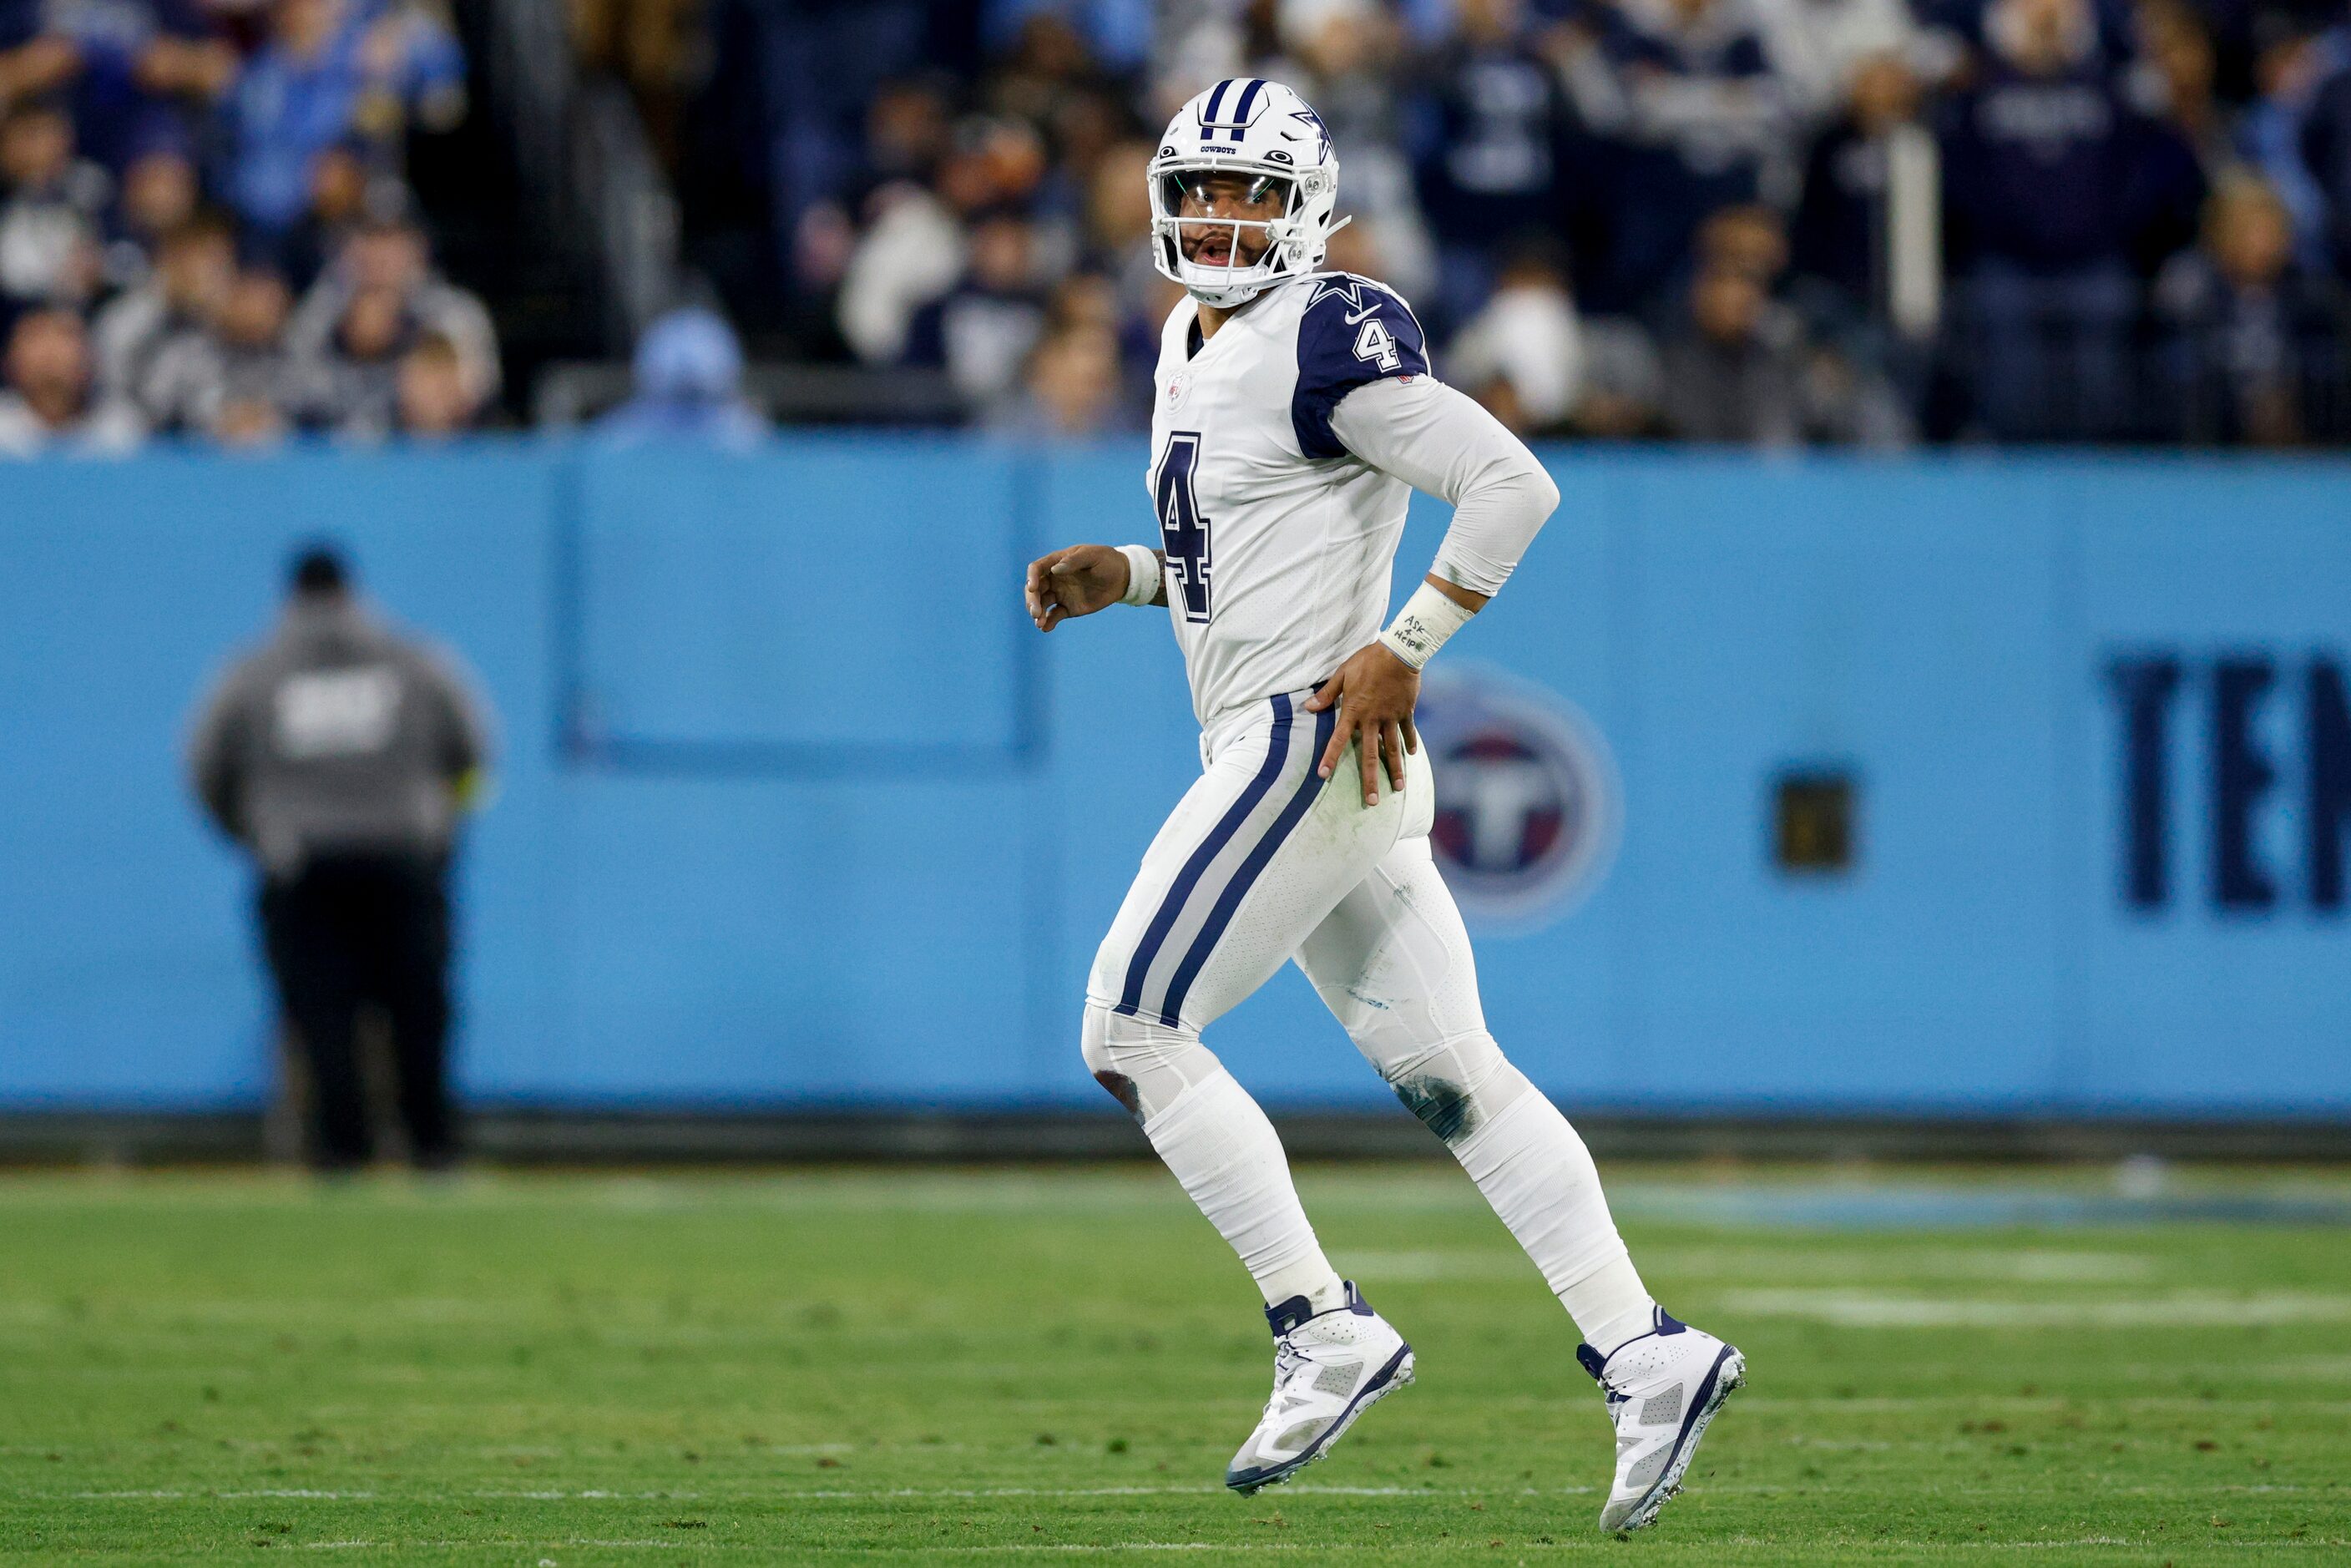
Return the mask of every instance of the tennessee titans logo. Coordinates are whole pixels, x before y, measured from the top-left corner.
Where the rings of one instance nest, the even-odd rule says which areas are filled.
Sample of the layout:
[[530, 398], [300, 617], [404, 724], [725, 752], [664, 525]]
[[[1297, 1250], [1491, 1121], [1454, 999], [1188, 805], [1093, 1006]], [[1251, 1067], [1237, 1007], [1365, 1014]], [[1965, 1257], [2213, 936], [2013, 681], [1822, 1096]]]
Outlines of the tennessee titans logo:
[[1437, 800], [1431, 845], [1466, 917], [1485, 924], [1522, 929], [1545, 925], [1567, 913], [1597, 884], [1614, 856], [1622, 812], [1614, 762], [1601, 734], [1577, 708], [1550, 691], [1470, 665], [1441, 664], [1429, 672], [1416, 720], [1437, 775]]

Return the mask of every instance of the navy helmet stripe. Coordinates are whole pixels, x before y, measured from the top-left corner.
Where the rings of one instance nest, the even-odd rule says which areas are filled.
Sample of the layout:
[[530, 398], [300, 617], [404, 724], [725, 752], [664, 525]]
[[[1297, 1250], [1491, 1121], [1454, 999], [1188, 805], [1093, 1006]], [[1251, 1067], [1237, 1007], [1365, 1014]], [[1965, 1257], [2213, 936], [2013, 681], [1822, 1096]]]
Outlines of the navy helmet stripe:
[[1253, 883], [1303, 816], [1325, 781], [1319, 774], [1319, 761], [1335, 727], [1336, 709], [1325, 709], [1319, 715], [1305, 776], [1274, 823], [1231, 879], [1171, 980], [1161, 1010], [1161, 1023], [1169, 1028], [1179, 1027], [1181, 1008], [1189, 988]]
[[1234, 112], [1235, 127], [1232, 139], [1238, 142], [1249, 121], [1251, 110], [1265, 84], [1262, 79], [1251, 79], [1248, 83], [1239, 99]]
[[1288, 762], [1291, 711], [1288, 696], [1277, 695], [1272, 700], [1275, 714], [1266, 757], [1256, 775], [1181, 869], [1133, 956], [1120, 1002], [1113, 1010], [1130, 1017], [1138, 1013], [1148, 972], [1202, 875], [1266, 796]]
[[1200, 117], [1204, 128], [1212, 127], [1218, 123], [1218, 112], [1227, 92], [1234, 84], [1234, 78], [1228, 78], [1218, 82], [1212, 91]]

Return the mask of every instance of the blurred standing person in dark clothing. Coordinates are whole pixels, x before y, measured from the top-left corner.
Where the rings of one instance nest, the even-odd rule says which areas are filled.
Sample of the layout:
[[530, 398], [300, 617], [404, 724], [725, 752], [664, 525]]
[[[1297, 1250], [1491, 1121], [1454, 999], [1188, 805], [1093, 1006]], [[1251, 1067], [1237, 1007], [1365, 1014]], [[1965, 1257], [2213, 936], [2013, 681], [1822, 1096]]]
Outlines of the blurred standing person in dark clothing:
[[1552, 68], [1525, 40], [1522, 0], [1467, 0], [1459, 6], [1458, 37], [1429, 66], [1429, 100], [1417, 140], [1420, 203], [1438, 243], [1439, 316], [1449, 324], [1464, 323], [1492, 291], [1497, 269], [1507, 249], [1534, 238], [1564, 235], [1566, 192], [1562, 179], [1569, 156], [1570, 114]]
[[323, 1171], [360, 1167], [373, 1151], [353, 1039], [359, 1008], [371, 1001], [387, 1015], [399, 1073], [399, 1109], [419, 1168], [445, 1167], [458, 1152], [446, 1081], [451, 938], [447, 878], [460, 817], [475, 790], [488, 751], [484, 724], [460, 679], [442, 656], [387, 626], [356, 598], [339, 554], [315, 547], [296, 561], [289, 601], [273, 638], [230, 669], [204, 708], [190, 751], [194, 790], [214, 821], [251, 853], [262, 876], [259, 904], [265, 946], [286, 1016], [300, 1038], [313, 1077], [313, 1162]]
[[2115, 88], [2099, 48], [2097, 18], [2087, 0], [1994, 0], [1984, 19], [1991, 48], [1977, 83], [1951, 105], [1943, 146], [1946, 200], [1954, 250], [1964, 256], [1977, 330], [1979, 403], [1993, 435], [2004, 439], [2103, 437], [2127, 428], [2129, 387], [2125, 350], [2140, 297], [2133, 264], [2146, 241], [2202, 199], [2192, 161], [2174, 157], [2176, 135], [2130, 110]]
[[1903, 58], [1879, 54], [1855, 67], [1843, 113], [1816, 139], [1790, 237], [1795, 277], [1790, 295], [1813, 333], [1855, 363], [1881, 367], [1913, 410], [1927, 406], [1942, 315], [1941, 165], [1939, 143], [1920, 119], [1921, 82]]
[[2338, 68], [2326, 75], [2313, 91], [2297, 132], [2290, 132], [2300, 154], [2298, 168], [2306, 171], [2325, 205], [2321, 225], [2325, 252], [2339, 274], [2351, 277], [2351, 69]]
[[1921, 84], [1902, 59], [1878, 55], [1858, 66], [1841, 117], [1829, 125], [1813, 147], [1791, 236], [1793, 262], [1810, 313], [1842, 333], [1900, 314], [1894, 271], [1900, 263], [1900, 235], [1907, 228], [1921, 228], [1931, 238], [1939, 225], [1939, 212], [1902, 213], [1906, 202], [1925, 206], [1938, 200], [1939, 149], [1917, 120]]
[[1311, 102], [1336, 144], [1346, 146], [1349, 208], [1355, 219], [1348, 233], [1369, 230], [1383, 264], [1380, 280], [1408, 298], [1434, 297], [1438, 280], [1435, 244], [1420, 205], [1413, 162], [1406, 152], [1407, 68], [1401, 17], [1376, 0], [1278, 0], [1273, 16], [1282, 55], [1255, 72], [1291, 85]]
[[1046, 323], [1047, 290], [1037, 227], [1017, 208], [977, 214], [967, 232], [967, 260], [959, 278], [947, 293], [920, 308], [910, 320], [903, 363], [943, 368], [966, 402], [983, 409], [1016, 392], [1026, 358], [1042, 336]]
[[1689, 328], [1668, 344], [1664, 354], [1667, 414], [1676, 435], [1688, 441], [1781, 448], [1798, 444], [1804, 439], [1799, 407], [1802, 375], [1801, 351], [1793, 316], [1773, 305], [1761, 281], [1725, 265], [1704, 269], [1690, 288]]
[[1685, 440], [1777, 448], [1814, 441], [1896, 450], [1914, 439], [1909, 419], [1880, 376], [1830, 349], [1808, 341], [1799, 315], [1770, 298], [1767, 275], [1745, 262], [1724, 220], [1740, 210], [1713, 219], [1700, 235], [1700, 251], [1714, 250], [1690, 288], [1687, 328], [1666, 346], [1664, 356], [1665, 412], [1674, 434]]
[[308, 291], [368, 221], [370, 202], [378, 197], [388, 204], [398, 199], [398, 193], [371, 169], [371, 151], [361, 137], [352, 135], [321, 151], [312, 162], [308, 180], [308, 203], [300, 214], [277, 241], [274, 259], [297, 296]]
[[2258, 176], [2242, 171], [2225, 176], [2208, 205], [2204, 245], [2173, 258], [2155, 285], [2155, 304], [2168, 338], [2166, 359], [2177, 390], [2169, 402], [2181, 417], [2176, 435], [2194, 443], [2284, 446], [2342, 438], [2346, 316], [2340, 285], [2295, 263], [2292, 216], [2274, 190]]
[[1691, 275], [1691, 241], [1708, 214], [1727, 205], [1779, 200], [1793, 183], [1793, 145], [1789, 89], [1774, 70], [1758, 16], [1750, 0], [1625, 0], [1602, 35], [1599, 54], [1610, 69], [1575, 73], [1576, 96], [1584, 121], [1617, 145], [1609, 198], [1605, 266], [1584, 270], [1583, 285], [1597, 309], [1653, 310]]

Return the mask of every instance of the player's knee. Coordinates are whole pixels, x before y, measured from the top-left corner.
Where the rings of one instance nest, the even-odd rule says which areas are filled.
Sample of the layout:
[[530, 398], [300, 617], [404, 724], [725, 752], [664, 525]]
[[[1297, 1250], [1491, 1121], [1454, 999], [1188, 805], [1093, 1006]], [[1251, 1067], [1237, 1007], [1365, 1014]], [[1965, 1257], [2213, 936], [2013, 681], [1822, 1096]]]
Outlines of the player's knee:
[[1498, 1116], [1531, 1088], [1527, 1080], [1503, 1056], [1490, 1034], [1480, 1030], [1377, 1062], [1379, 1070], [1404, 1104], [1448, 1145], [1457, 1145]]
[[1438, 1075], [1466, 1092], [1477, 1090], [1504, 1060], [1490, 1034], [1479, 1030], [1429, 1044], [1416, 1043], [1409, 1048], [1375, 1058], [1378, 1071], [1393, 1085], [1411, 1080]]
[[1089, 999], [1084, 1009], [1081, 1046], [1081, 1057], [1096, 1082], [1132, 1114], [1140, 1119], [1144, 1116], [1138, 1090], [1133, 1078], [1113, 1052], [1109, 1039], [1109, 1023], [1114, 1016], [1105, 1004]]
[[1217, 1063], [1192, 1030], [1164, 1025], [1114, 1011], [1108, 1004], [1089, 998], [1081, 1035], [1081, 1054], [1094, 1079], [1140, 1121], [1170, 1104], [1186, 1088], [1212, 1072]]

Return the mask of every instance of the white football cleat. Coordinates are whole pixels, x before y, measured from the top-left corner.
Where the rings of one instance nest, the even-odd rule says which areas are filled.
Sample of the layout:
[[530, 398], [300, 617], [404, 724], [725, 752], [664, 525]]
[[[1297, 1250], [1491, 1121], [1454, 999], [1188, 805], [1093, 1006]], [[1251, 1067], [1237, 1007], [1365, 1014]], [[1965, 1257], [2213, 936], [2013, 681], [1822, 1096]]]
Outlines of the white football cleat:
[[1226, 1485], [1245, 1495], [1285, 1480], [1325, 1453], [1370, 1405], [1414, 1380], [1414, 1354], [1400, 1334], [1364, 1301], [1352, 1281], [1344, 1282], [1345, 1304], [1315, 1315], [1302, 1295], [1266, 1310], [1277, 1342], [1274, 1387], [1260, 1421], [1228, 1465]]
[[1652, 1331], [1623, 1344], [1604, 1358], [1589, 1343], [1578, 1346], [1578, 1360], [1601, 1385], [1617, 1437], [1614, 1484], [1599, 1521], [1604, 1531], [1632, 1531], [1652, 1523], [1667, 1501], [1679, 1490], [1681, 1479], [1708, 1426], [1729, 1395], [1744, 1383], [1744, 1358], [1735, 1347], [1672, 1318], [1659, 1308]]

